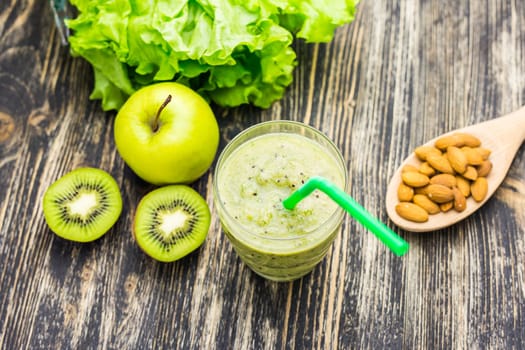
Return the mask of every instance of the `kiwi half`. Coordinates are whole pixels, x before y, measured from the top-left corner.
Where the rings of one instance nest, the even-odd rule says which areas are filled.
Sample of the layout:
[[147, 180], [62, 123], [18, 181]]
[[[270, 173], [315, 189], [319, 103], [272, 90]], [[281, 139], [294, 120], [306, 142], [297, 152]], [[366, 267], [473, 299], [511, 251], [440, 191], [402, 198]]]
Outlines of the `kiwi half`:
[[211, 217], [209, 208], [205, 200], [197, 191], [186, 185], [172, 185], [159, 188], [147, 194], [138, 204], [135, 215], [133, 234], [137, 243], [142, 250], [151, 257], [161, 262], [173, 262], [185, 256], [198, 248], [204, 241], [208, 233]]
[[111, 175], [102, 170], [94, 168], [78, 168], [61, 177], [48, 188], [43, 199], [43, 210], [46, 222], [52, 231], [59, 236], [66, 239], [79, 242], [88, 242], [98, 239], [108, 231], [118, 219], [122, 210], [122, 200], [118, 185]]

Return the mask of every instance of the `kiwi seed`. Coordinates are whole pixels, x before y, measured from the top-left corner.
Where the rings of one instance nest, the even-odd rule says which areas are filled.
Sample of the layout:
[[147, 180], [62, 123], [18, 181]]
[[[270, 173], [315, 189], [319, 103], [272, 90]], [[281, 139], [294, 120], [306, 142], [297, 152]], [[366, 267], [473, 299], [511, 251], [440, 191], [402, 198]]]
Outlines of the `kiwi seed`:
[[43, 203], [43, 210], [45, 219], [49, 227], [56, 235], [69, 240], [80, 242], [88, 242], [98, 239], [108, 231], [118, 219], [122, 210], [122, 200], [118, 185], [112, 176], [103, 170], [92, 168], [79, 168], [66, 174], [52, 184], [44, 194]]
[[172, 262], [185, 256], [198, 248], [204, 241], [208, 233], [211, 217], [209, 208], [205, 200], [197, 191], [186, 185], [172, 185], [158, 188], [144, 196], [137, 206], [134, 223], [134, 236], [137, 243], [142, 250], [151, 257], [161, 262]]

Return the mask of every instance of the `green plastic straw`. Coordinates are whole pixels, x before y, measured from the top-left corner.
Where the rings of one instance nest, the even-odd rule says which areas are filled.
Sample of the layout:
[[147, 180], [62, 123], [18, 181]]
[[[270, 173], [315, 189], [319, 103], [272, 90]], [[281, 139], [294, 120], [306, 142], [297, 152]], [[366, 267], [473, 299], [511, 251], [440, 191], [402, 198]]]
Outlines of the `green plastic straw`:
[[315, 176], [309, 179], [305, 184], [295, 191], [286, 199], [282, 202], [284, 207], [289, 210], [293, 210], [298, 203], [310, 194], [316, 189], [320, 190], [326, 194], [353, 217], [374, 234], [399, 257], [403, 255], [409, 250], [409, 244], [400, 237], [387, 226], [372, 215], [349, 195], [323, 177]]

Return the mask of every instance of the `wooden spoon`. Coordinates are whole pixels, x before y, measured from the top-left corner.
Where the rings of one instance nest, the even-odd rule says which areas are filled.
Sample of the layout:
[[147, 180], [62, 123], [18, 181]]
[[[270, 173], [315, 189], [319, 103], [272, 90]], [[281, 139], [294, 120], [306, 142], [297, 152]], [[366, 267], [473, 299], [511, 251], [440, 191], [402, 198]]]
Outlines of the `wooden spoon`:
[[429, 215], [429, 221], [422, 223], [413, 222], [400, 217], [394, 208], [399, 202], [397, 195], [397, 189], [401, 181], [401, 170], [406, 164], [420, 165], [421, 161], [413, 154], [406, 159], [392, 177], [387, 189], [386, 200], [387, 212], [390, 218], [396, 225], [405, 230], [415, 232], [425, 232], [432, 231], [447, 227], [469, 216], [482, 206], [491, 196], [503, 181], [513, 160], [516, 153], [525, 139], [525, 106], [516, 111], [501, 117], [470, 126], [448, 132], [427, 142], [426, 145], [434, 145], [435, 140], [442, 136], [456, 132], [464, 132], [472, 134], [480, 139], [482, 147], [492, 150], [489, 160], [493, 163], [493, 168], [487, 177], [488, 185], [488, 192], [484, 200], [478, 203], [470, 196], [467, 200], [466, 209], [462, 212], [458, 212], [452, 209], [445, 213]]

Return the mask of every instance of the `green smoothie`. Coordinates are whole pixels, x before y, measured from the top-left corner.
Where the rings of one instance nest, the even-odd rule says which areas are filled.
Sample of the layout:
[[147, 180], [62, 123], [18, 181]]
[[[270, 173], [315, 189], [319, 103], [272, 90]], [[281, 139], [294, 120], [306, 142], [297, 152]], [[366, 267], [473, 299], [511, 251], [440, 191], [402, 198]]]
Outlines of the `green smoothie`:
[[281, 281], [296, 279], [310, 272], [325, 255], [339, 230], [344, 212], [330, 199], [324, 193], [316, 191], [300, 202], [294, 210], [286, 210], [281, 202], [312, 176], [322, 176], [344, 189], [346, 181], [346, 171], [344, 162], [337, 149], [327, 138], [316, 130], [301, 123], [287, 122], [267, 122], [250, 129], [231, 142], [220, 157], [216, 170], [214, 186], [216, 204], [223, 228], [234, 248], [244, 262], [257, 273], [269, 279]]

